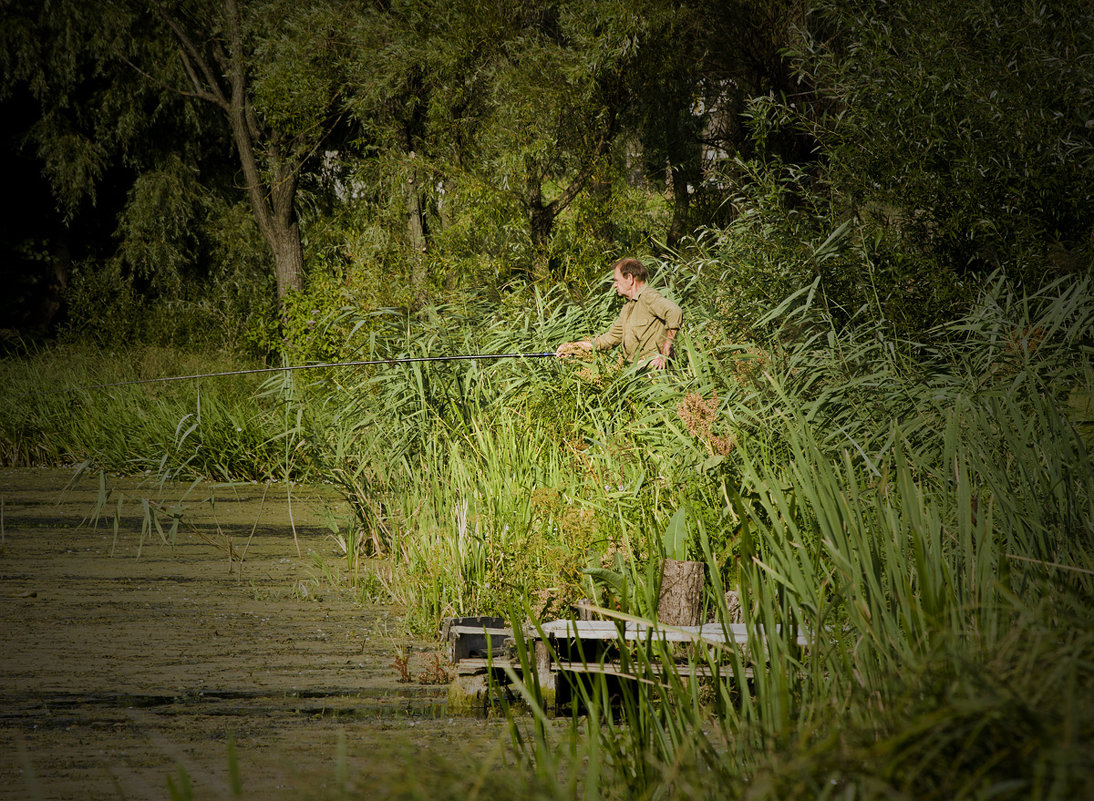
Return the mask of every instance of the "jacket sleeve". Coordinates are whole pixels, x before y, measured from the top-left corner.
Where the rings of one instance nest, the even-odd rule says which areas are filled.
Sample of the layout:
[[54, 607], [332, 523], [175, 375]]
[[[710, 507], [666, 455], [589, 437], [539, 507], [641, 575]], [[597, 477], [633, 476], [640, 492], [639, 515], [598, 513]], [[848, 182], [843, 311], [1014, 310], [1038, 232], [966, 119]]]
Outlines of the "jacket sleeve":
[[593, 339], [593, 345], [596, 350], [606, 350], [621, 344], [623, 339], [623, 314], [621, 313], [609, 330], [605, 333], [599, 335]]

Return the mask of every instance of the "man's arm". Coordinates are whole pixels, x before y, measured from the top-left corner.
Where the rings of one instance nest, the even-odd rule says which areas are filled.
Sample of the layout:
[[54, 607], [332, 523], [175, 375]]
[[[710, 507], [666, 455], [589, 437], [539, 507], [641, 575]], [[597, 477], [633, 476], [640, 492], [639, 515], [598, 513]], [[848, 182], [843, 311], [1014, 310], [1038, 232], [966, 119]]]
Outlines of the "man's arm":
[[597, 350], [606, 350], [616, 346], [622, 343], [624, 326], [623, 319], [623, 314], [622, 312], [607, 332], [596, 337], [592, 341], [592, 346]]
[[590, 340], [583, 340], [563, 343], [556, 351], [556, 357], [566, 357], [575, 355], [580, 352], [595, 350], [606, 350], [621, 343], [623, 336], [622, 312], [608, 331]]
[[682, 323], [682, 310], [677, 304], [658, 294], [650, 307], [652, 312], [665, 323], [665, 340], [661, 347], [659, 355], [650, 361], [650, 366], [656, 369], [665, 369], [668, 359], [672, 354], [674, 340]]

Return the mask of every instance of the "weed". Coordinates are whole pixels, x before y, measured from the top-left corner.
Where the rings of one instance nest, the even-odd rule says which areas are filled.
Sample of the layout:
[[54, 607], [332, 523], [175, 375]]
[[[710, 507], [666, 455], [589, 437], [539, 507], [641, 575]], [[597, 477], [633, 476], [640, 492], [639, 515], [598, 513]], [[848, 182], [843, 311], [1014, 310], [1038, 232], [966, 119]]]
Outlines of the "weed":
[[411, 683], [412, 679], [409, 667], [410, 657], [410, 650], [406, 647], [396, 647], [392, 663], [388, 666], [395, 670], [399, 676], [399, 682], [404, 683]]
[[427, 662], [425, 666], [416, 676], [417, 683], [425, 685], [431, 685], [448, 684], [451, 680], [452, 676], [448, 668], [444, 663], [440, 654], [436, 653], [432, 653], [427, 658]]

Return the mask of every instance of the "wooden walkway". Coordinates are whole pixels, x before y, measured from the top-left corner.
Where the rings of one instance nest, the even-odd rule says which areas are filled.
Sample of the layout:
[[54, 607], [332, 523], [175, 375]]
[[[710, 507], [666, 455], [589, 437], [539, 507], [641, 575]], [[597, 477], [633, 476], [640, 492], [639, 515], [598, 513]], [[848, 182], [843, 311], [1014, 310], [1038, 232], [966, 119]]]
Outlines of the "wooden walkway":
[[[755, 636], [766, 637], [761, 626], [750, 633], [747, 625], [711, 623], [699, 626], [679, 627], [638, 622], [555, 620], [523, 630], [522, 634], [532, 653], [543, 707], [554, 712], [562, 711], [568, 703], [573, 682], [579, 674], [598, 674], [639, 681], [649, 680], [648, 675], [637, 673], [625, 667], [619, 653], [620, 646], [629, 643], [668, 643], [712, 646], [716, 658], [677, 660], [672, 669], [680, 676], [711, 676], [717, 671], [723, 675], [730, 674], [727, 645], [743, 646]], [[449, 656], [457, 676], [450, 689], [449, 704], [453, 711], [470, 710], [485, 702], [491, 680], [508, 684], [507, 668], [520, 676], [523, 667], [516, 655], [513, 632], [503, 617], [451, 618], [441, 632], [449, 646]], [[795, 646], [804, 647], [807, 643], [803, 633], [795, 634]], [[745, 676], [752, 675], [750, 666]]]

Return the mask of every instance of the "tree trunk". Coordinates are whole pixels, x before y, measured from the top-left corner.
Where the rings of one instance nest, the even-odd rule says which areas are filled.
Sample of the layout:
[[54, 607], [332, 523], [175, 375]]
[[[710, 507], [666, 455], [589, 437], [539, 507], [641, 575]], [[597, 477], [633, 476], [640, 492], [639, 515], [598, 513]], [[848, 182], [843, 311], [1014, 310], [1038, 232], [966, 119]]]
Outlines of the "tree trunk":
[[555, 215], [550, 207], [545, 207], [540, 204], [529, 207], [529, 214], [532, 245], [533, 271], [536, 279], [546, 279], [550, 277], [550, 271], [549, 248]]
[[419, 171], [412, 165], [415, 154], [412, 150], [409, 155], [412, 162], [404, 187], [407, 222], [407, 243], [409, 256], [411, 263], [411, 279], [417, 307], [423, 305], [426, 298], [426, 286], [428, 278], [425, 255], [427, 251], [427, 237], [424, 213], [424, 204], [422, 203]]
[[690, 203], [689, 182], [687, 172], [682, 165], [670, 165], [669, 169], [672, 177], [673, 199], [673, 214], [666, 240], [666, 244], [670, 249], [675, 248], [685, 233]]
[[303, 291], [304, 263], [301, 238], [295, 208], [296, 178], [290, 171], [273, 166], [272, 188], [267, 191], [253, 154], [253, 141], [244, 123], [238, 123], [239, 131], [235, 131], [237, 125], [233, 124], [237, 147], [244, 169], [247, 193], [259, 228], [273, 255], [279, 301], [283, 300], [290, 291]]
[[535, 277], [541, 279], [550, 278], [549, 248], [555, 220], [573, 201], [586, 185], [591, 177], [599, 159], [606, 147], [606, 139], [601, 141], [587, 163], [555, 200], [544, 204], [542, 190], [542, 176], [533, 157], [525, 158], [525, 186], [524, 203], [529, 219], [532, 248], [533, 270]]
[[525, 179], [525, 207], [528, 214], [532, 252], [532, 265], [534, 277], [538, 279], [545, 279], [549, 277], [549, 247], [556, 211], [556, 203], [543, 204], [542, 188], [534, 162], [527, 160]]
[[701, 606], [701, 597], [705, 576], [705, 563], [698, 561], [682, 561], [671, 559], [664, 559], [662, 569], [662, 576], [657, 615], [660, 622], [670, 625], [683, 626], [695, 626], [700, 624]]
[[291, 291], [303, 291], [304, 262], [298, 223], [294, 219], [291, 223], [281, 226], [275, 225], [274, 237], [270, 244], [274, 259], [278, 297], [281, 301]]
[[594, 234], [601, 243], [608, 245], [615, 240], [615, 228], [609, 211], [612, 207], [612, 186], [611, 181], [603, 177], [604, 170], [596, 173], [590, 182], [589, 191], [592, 198], [596, 216], [594, 223]]
[[[215, 38], [205, 40], [193, 35], [161, 5], [156, 4], [157, 11], [179, 41], [181, 58], [196, 97], [220, 107], [227, 117], [244, 179], [244, 186], [258, 226], [273, 256], [279, 301], [292, 291], [303, 290], [304, 264], [301, 237], [295, 210], [298, 171], [303, 158], [301, 144], [260, 123], [253, 107], [247, 88], [243, 26], [237, 0], [223, 0], [224, 42]], [[260, 166], [256, 148], [265, 150], [265, 170]]]

